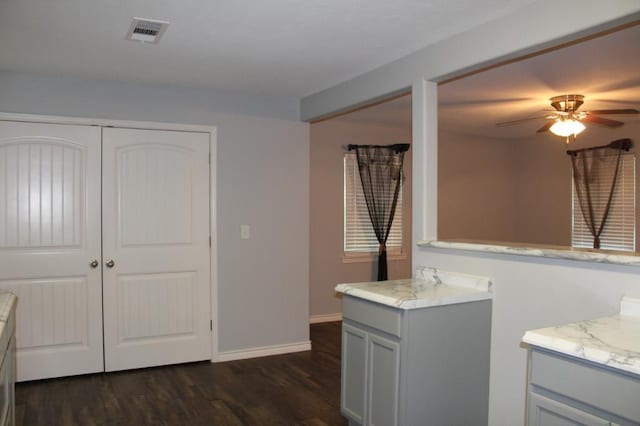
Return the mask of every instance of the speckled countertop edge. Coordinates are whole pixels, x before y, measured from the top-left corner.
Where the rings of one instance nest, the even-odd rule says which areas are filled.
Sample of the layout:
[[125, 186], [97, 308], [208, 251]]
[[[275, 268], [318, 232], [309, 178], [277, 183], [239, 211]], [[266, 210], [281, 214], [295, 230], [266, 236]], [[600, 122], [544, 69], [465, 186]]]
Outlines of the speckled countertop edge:
[[416, 279], [405, 279], [376, 282], [344, 283], [336, 286], [335, 291], [351, 296], [402, 309], [414, 309], [492, 299], [492, 285], [489, 278], [440, 270], [428, 267], [417, 267]]
[[14, 294], [10, 293], [0, 293], [0, 336], [4, 333], [6, 324], [12, 309], [16, 306], [17, 302], [17, 298]]
[[430, 248], [453, 249], [459, 250], [503, 254], [562, 259], [600, 263], [606, 263], [633, 266], [640, 266], [640, 256], [615, 252], [594, 252], [576, 249], [556, 247], [514, 245], [494, 243], [454, 241], [442, 241], [435, 240], [431, 241], [418, 241], [417, 247]]
[[523, 336], [522, 341], [528, 344], [575, 357], [624, 371], [640, 375], [640, 299], [624, 297], [621, 302], [621, 309], [620, 314], [589, 320], [580, 321], [567, 324], [528, 331]]

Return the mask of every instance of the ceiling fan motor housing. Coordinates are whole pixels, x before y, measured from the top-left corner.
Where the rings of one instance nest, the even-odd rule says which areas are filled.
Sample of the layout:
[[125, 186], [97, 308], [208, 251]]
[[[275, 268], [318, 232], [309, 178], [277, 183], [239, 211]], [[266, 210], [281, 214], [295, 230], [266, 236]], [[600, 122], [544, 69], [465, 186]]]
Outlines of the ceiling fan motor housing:
[[572, 112], [576, 111], [584, 102], [584, 95], [579, 95], [571, 94], [569, 95], [565, 95], [557, 96], [550, 98], [551, 104], [557, 111]]

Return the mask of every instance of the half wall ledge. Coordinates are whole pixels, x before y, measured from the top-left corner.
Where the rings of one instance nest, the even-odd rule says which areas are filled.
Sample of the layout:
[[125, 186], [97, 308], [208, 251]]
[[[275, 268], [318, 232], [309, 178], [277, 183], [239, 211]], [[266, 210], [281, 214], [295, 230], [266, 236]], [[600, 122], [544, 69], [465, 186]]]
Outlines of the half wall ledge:
[[599, 263], [615, 264], [633, 266], [640, 266], [640, 255], [626, 253], [624, 252], [603, 250], [597, 251], [557, 246], [526, 244], [506, 243], [482, 241], [462, 240], [425, 240], [417, 242], [417, 246], [423, 248], [433, 248], [457, 250], [491, 253], [537, 257], [561, 259]]

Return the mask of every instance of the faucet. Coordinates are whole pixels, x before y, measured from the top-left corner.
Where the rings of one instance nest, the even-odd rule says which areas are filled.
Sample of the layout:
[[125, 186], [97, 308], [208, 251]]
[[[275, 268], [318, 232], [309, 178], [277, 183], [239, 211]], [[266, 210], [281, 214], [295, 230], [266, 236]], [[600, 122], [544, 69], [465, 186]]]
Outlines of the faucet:
[[443, 284], [442, 281], [437, 274], [433, 274], [433, 276], [432, 276], [435, 282], [435, 285], [438, 286]]

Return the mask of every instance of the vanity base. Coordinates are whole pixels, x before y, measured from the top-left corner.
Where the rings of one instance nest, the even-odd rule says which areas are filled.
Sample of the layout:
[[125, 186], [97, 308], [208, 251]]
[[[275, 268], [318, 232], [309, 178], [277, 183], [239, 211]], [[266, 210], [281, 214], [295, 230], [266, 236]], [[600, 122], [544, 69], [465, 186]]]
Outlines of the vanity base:
[[592, 426], [603, 425], [637, 426], [640, 422], [640, 376], [555, 352], [532, 346], [529, 351], [529, 368], [527, 404], [527, 426], [543, 426], [561, 424], [587, 425]]
[[344, 294], [343, 303], [342, 360], [342, 384], [341, 407], [343, 415], [349, 419], [349, 425], [487, 425], [488, 419], [489, 378], [491, 327], [491, 299], [416, 309], [399, 309]]

